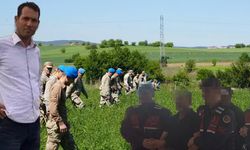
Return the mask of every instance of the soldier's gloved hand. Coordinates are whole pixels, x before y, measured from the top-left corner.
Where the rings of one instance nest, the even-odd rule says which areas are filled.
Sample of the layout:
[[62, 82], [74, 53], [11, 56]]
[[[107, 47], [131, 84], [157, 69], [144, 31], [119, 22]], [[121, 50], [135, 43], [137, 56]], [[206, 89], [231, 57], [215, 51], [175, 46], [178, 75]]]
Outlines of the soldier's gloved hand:
[[0, 119], [4, 119], [6, 116], [6, 112], [5, 114], [6, 109], [4, 105], [0, 104]]
[[60, 123], [59, 121], [59, 128], [61, 133], [63, 133], [67, 132], [67, 127], [62, 120]]
[[244, 126], [240, 129], [239, 133], [242, 137], [246, 137], [248, 132], [248, 128], [245, 126]]

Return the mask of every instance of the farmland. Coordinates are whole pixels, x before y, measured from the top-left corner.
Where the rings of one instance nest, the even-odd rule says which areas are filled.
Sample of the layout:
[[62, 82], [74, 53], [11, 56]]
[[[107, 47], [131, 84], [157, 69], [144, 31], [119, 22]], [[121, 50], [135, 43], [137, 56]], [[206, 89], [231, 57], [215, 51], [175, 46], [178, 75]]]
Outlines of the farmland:
[[[123, 93], [121, 97], [121, 104], [105, 108], [99, 108], [99, 95], [98, 84], [96, 85], [86, 85], [86, 89], [89, 95], [89, 99], [82, 98], [86, 103], [86, 107], [81, 110], [76, 109], [68, 99], [67, 104], [69, 117], [68, 117], [71, 124], [71, 132], [80, 150], [88, 149], [93, 150], [109, 149], [110, 150], [120, 150], [131, 149], [120, 134], [120, 124], [124, 116], [125, 110], [130, 106], [138, 104], [138, 98], [134, 92], [131, 96], [127, 96]], [[163, 72], [167, 75], [171, 73], [173, 75], [181, 68], [182, 68], [186, 60], [193, 59], [198, 62], [197, 67], [198, 69], [203, 68], [207, 68], [213, 70], [221, 70], [228, 66], [240, 56], [242, 52], [246, 52], [250, 55], [250, 48], [240, 49], [202, 49], [180, 48], [166, 48], [166, 54], [170, 57], [169, 62], [171, 63], [167, 68], [163, 68]], [[64, 63], [64, 59], [67, 58], [76, 53], [80, 53], [81, 56], [87, 56], [90, 52], [83, 46], [42, 46], [41, 51], [42, 61], [53, 61], [56, 65]], [[165, 107], [171, 110], [172, 114], [176, 112], [174, 104], [172, 99], [174, 95], [172, 95], [174, 87], [172, 84], [162, 84], [160, 90], [156, 92], [155, 101]], [[244, 110], [246, 110], [250, 104], [250, 93], [248, 89], [235, 89], [233, 97], [233, 102]], [[150, 60], [157, 60], [159, 57], [159, 49], [154, 47], [129, 46], [129, 49], [133, 50], [137, 50], [145, 54]], [[193, 101], [192, 105], [195, 110], [199, 105], [203, 103], [200, 89], [198, 87], [196, 82], [191, 85], [192, 87]], [[45, 149], [46, 135], [45, 127], [42, 127], [41, 132], [41, 149]], [[211, 62], [212, 58], [218, 60], [217, 66], [213, 67]], [[66, 52], [62, 54], [61, 49], [65, 48]], [[98, 51], [108, 50], [110, 49], [98, 49]]]

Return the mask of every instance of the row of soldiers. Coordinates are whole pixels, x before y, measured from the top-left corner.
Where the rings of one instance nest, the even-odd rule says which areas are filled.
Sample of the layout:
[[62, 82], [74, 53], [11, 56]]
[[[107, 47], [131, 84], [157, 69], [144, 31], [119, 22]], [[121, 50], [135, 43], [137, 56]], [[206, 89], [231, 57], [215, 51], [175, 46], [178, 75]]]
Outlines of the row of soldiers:
[[198, 107], [197, 112], [193, 111], [192, 107], [192, 94], [187, 90], [176, 90], [174, 99], [176, 106], [177, 114], [171, 116], [171, 112], [167, 109], [155, 103], [153, 99], [154, 95], [154, 90], [151, 83], [147, 83], [139, 85], [138, 93], [140, 104], [136, 106], [129, 107], [126, 112], [124, 119], [121, 125], [121, 134], [129, 144], [130, 143], [133, 150], [214, 150], [245, 150], [250, 149], [250, 137], [249, 133], [250, 121], [250, 110], [248, 110], [244, 113], [236, 106], [231, 101], [233, 91], [229, 88], [221, 87], [219, 80], [212, 78], [201, 81], [202, 96], [205, 104]]
[[[100, 104], [99, 106], [101, 107], [105, 105], [109, 106], [113, 104], [119, 103], [119, 97], [121, 94], [122, 86], [123, 88], [121, 81], [121, 77], [123, 74], [123, 73], [122, 69], [119, 68], [115, 70], [114, 68], [109, 68], [106, 74], [102, 77], [101, 82], [101, 84], [99, 88], [100, 90]], [[134, 75], [134, 74], [133, 70], [129, 70], [124, 76], [123, 80], [124, 82], [125, 94], [127, 95], [137, 90], [139, 85], [146, 82], [147, 81], [147, 77], [145, 71], [141, 71], [143, 72], [140, 74]]]

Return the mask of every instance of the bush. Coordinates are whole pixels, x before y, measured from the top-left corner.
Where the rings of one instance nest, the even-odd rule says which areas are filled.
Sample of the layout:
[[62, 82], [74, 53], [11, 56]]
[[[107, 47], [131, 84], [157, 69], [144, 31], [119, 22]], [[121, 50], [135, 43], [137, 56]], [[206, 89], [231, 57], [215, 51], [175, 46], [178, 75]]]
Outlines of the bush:
[[216, 76], [214, 75], [213, 71], [206, 69], [201, 69], [199, 70], [198, 70], [197, 74], [197, 78], [195, 79], [200, 80], [201, 80], [214, 77]]
[[77, 54], [73, 54], [71, 57], [64, 60], [65, 63], [73, 63], [76, 59], [80, 57], [80, 53], [75, 53]]
[[61, 51], [61, 53], [64, 53], [62, 54], [66, 53], [66, 49], [64, 48], [62, 48]]
[[187, 73], [188, 72], [183, 71], [179, 71], [176, 75], [173, 76], [173, 80], [175, 84], [175, 86], [182, 87], [186, 87], [190, 85], [190, 79]]
[[89, 50], [97, 49], [97, 45], [95, 44], [89, 44], [91, 45], [86, 45], [86, 49]]
[[224, 71], [219, 70], [219, 71], [216, 72], [216, 76], [220, 81], [221, 85], [225, 87], [234, 87], [236, 86], [232, 84], [232, 78], [233, 80], [232, 74], [233, 76], [232, 71], [229, 67], [228, 69], [227, 69]]
[[245, 48], [246, 46], [246, 45], [242, 43], [237, 43], [239, 44], [235, 44], [235, 48]]
[[193, 60], [188, 60], [185, 64], [185, 68], [186, 72], [190, 73], [191, 72], [195, 69], [195, 61]]
[[174, 46], [173, 42], [169, 42], [165, 44], [166, 47], [173, 48]]
[[215, 59], [212, 60], [212, 65], [215, 66], [216, 66], [217, 62], [217, 60]]
[[242, 54], [239, 58], [237, 62], [232, 64], [231, 68], [225, 70], [224, 72], [220, 71], [217, 72], [217, 78], [219, 78], [222, 83], [223, 84], [227, 86], [230, 85], [228, 86], [239, 88], [249, 88], [250, 86], [250, 66], [249, 61], [250, 61], [249, 57], [247, 53], [242, 53]]

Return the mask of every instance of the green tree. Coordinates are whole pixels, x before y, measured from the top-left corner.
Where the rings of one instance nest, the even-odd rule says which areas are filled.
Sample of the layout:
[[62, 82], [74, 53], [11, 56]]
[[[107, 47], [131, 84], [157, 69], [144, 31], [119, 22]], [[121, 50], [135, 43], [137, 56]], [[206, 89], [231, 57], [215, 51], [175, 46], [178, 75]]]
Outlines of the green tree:
[[217, 60], [215, 59], [212, 60], [212, 65], [215, 66], [216, 66], [217, 62]]
[[132, 42], [131, 45], [132, 46], [136, 46], [136, 42]]
[[196, 79], [199, 80], [203, 80], [209, 78], [214, 78], [215, 76], [213, 72], [213, 71], [206, 69], [201, 69], [199, 70], [198, 70]]
[[175, 85], [176, 86], [181, 87], [185, 87], [189, 86], [191, 81], [187, 73], [185, 72], [187, 71], [181, 71], [183, 70], [179, 71], [176, 75], [174, 75], [172, 80], [174, 81]]
[[63, 47], [60, 51], [62, 52], [60, 53], [64, 53], [62, 54], [66, 53], [66, 49], [64, 48]]
[[195, 69], [196, 64], [195, 61], [190, 59], [191, 60], [186, 61], [185, 66], [185, 68], [186, 72], [190, 73], [191, 72]]
[[140, 46], [148, 46], [148, 41], [146, 40], [144, 41], [139, 41], [138, 44]]
[[237, 43], [239, 44], [235, 44], [235, 48], [245, 48], [246, 46], [246, 45], [242, 43]]
[[42, 45], [41, 41], [38, 45], [40, 48]]
[[169, 42], [165, 44], [166, 47], [173, 48], [174, 46], [173, 42]]
[[129, 42], [128, 41], [124, 41], [124, 45], [127, 46], [129, 45]]
[[88, 50], [90, 50], [97, 49], [97, 45], [95, 44], [89, 44], [91, 45], [87, 45], [86, 48]]
[[161, 43], [159, 42], [161, 41], [157, 41], [150, 44], [150, 45], [154, 47], [159, 47]]

